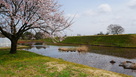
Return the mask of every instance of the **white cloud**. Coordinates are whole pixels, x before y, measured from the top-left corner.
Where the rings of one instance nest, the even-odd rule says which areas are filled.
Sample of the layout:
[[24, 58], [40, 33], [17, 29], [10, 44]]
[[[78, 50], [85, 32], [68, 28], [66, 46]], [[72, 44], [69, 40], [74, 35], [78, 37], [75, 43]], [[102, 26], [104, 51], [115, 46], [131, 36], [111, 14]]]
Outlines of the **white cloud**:
[[98, 8], [100, 12], [105, 12], [103, 13], [107, 12], [111, 12], [112, 10], [111, 6], [108, 4], [101, 4]]
[[128, 4], [129, 7], [132, 8], [136, 8], [136, 0], [131, 0]]
[[[74, 20], [74, 24], [72, 25], [70, 29], [74, 31], [72, 33], [70, 30], [70, 34], [79, 34], [84, 35], [91, 34], [95, 34], [101, 31], [105, 33], [106, 33], [107, 29], [107, 26], [111, 24], [118, 24], [122, 26], [125, 30], [125, 33], [136, 33], [136, 21], [135, 23], [136, 19], [135, 15], [136, 13], [136, 0], [120, 0], [114, 1], [114, 0], [109, 3], [110, 4], [106, 3], [109, 0], [103, 0], [101, 4], [99, 6], [97, 2], [96, 3], [94, 7], [93, 4], [89, 3], [89, 5], [87, 7], [79, 5], [81, 6], [77, 7], [78, 9], [69, 8], [74, 10], [72, 11], [71, 11], [66, 15], [69, 17], [73, 17], [75, 16]], [[73, 11], [78, 11], [78, 12], [74, 14]], [[134, 9], [135, 10], [130, 10], [130, 8]], [[105, 4], [102, 3], [105, 2]], [[93, 0], [96, 1], [98, 0]]]

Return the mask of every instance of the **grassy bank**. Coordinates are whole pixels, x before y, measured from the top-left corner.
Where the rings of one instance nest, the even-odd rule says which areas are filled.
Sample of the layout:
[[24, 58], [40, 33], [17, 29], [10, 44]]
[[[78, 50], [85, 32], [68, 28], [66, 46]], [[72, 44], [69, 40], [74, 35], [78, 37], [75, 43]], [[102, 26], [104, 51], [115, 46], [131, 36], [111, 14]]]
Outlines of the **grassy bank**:
[[102, 46], [112, 46], [121, 47], [136, 48], [136, 34], [125, 34], [121, 35], [103, 35], [87, 36], [74, 36], [68, 37], [61, 42], [55, 43], [54, 44], [52, 40], [48, 38], [39, 40], [19, 40], [18, 44], [19, 43], [24, 43], [39, 42], [39, 43], [42, 42], [40, 43], [45, 42], [46, 44], [61, 45], [83, 45], [81, 44], [85, 45], [83, 44], [87, 45], [91, 45]]
[[96, 45], [107, 46], [111, 46], [126, 47], [136, 47], [136, 35], [134, 34], [126, 34], [122, 35], [108, 35], [94, 36], [78, 36], [68, 37], [60, 43], [71, 44], [81, 44]]
[[[17, 47], [18, 49], [29, 48], [29, 46], [25, 46], [21, 45]], [[9, 47], [0, 47], [0, 50], [9, 50], [11, 48]]]
[[19, 49], [17, 54], [9, 54], [9, 50], [0, 50], [0, 77], [131, 77], [129, 76], [112, 72], [99, 69], [90, 67], [83, 65], [73, 63], [69, 62], [67, 62], [61, 59], [58, 59], [42, 56], [31, 52], [20, 50]]
[[23, 44], [29, 44], [30, 42], [30, 44], [34, 42], [38, 43], [42, 43], [45, 42], [47, 44], [54, 44], [52, 40], [53, 39], [47, 38], [45, 39], [33, 40], [19, 40], [18, 43]]

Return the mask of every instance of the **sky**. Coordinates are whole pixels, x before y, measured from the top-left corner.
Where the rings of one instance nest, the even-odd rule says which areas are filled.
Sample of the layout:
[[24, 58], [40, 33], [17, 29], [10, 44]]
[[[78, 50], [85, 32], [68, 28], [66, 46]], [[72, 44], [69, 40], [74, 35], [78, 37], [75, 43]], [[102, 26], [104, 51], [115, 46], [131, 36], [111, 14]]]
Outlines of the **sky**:
[[83, 35], [94, 35], [101, 32], [106, 33], [107, 31], [107, 27], [111, 24], [117, 24], [123, 27], [125, 30], [124, 34], [132, 34], [136, 33], [136, 0], [58, 0], [59, 4], [61, 4], [62, 5], [61, 10], [64, 10], [64, 15], [67, 17], [73, 18], [74, 17], [73, 23], [70, 28], [68, 28], [65, 32], [66, 34], [70, 36], [74, 36], [78, 34]]

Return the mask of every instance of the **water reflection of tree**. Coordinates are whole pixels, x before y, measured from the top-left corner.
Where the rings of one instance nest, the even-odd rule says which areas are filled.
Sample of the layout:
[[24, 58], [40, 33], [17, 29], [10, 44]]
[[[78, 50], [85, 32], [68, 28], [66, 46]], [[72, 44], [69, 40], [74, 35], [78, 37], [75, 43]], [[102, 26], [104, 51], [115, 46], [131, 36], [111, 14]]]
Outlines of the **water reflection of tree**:
[[79, 51], [75, 50], [77, 51], [58, 51], [61, 52], [78, 52], [80, 54], [85, 54], [89, 52], [87, 51]]
[[136, 49], [128, 48], [123, 48], [109, 47], [98, 47], [94, 46], [96, 47], [91, 47], [90, 53], [91, 52], [92, 53], [96, 53], [101, 54], [114, 56], [121, 57], [125, 58], [132, 59], [136, 58]]
[[41, 42], [36, 42], [35, 45], [43, 45], [45, 43]]
[[30, 46], [24, 49], [28, 50], [34, 48], [32, 47], [34, 46]]
[[35, 45], [35, 42], [28, 42], [26, 43], [18, 43], [18, 45], [23, 45], [30, 46]]
[[22, 45], [29, 46], [29, 47], [25, 49], [30, 49], [34, 47], [37, 49], [42, 49], [40, 48], [46, 49], [46, 45], [45, 47], [46, 44], [42, 42], [29, 42], [25, 43], [19, 43], [19, 45]]
[[34, 46], [38, 49], [43, 49], [41, 48], [46, 49], [46, 47], [44, 46]]

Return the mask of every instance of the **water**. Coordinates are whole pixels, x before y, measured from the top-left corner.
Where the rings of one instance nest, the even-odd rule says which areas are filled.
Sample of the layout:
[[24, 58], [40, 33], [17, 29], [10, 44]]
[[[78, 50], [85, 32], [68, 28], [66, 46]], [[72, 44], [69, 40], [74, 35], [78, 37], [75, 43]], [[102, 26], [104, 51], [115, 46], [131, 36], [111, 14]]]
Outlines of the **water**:
[[0, 47], [10, 47], [11, 43], [9, 39], [7, 38], [0, 38]]
[[[58, 48], [61, 47], [74, 47], [72, 46], [52, 46], [50, 45], [45, 47], [45, 45], [33, 45], [32, 48], [26, 49], [24, 50], [26, 50], [37, 53], [43, 55], [52, 57], [57, 58], [61, 58], [67, 61], [73, 62], [86, 65], [93, 67], [94, 67], [107, 70], [120, 73], [134, 76], [135, 77], [136, 77], [136, 70], [127, 69], [123, 69], [125, 68], [119, 66], [120, 62], [127, 61], [131, 61], [136, 63], [136, 49], [121, 48], [105, 47], [101, 47], [91, 46], [89, 51], [87, 52], [82, 52], [84, 53], [79, 52], [75, 51], [77, 52], [66, 52], [58, 51]], [[110, 62], [111, 60], [115, 60], [116, 62], [115, 64], [111, 64]]]

